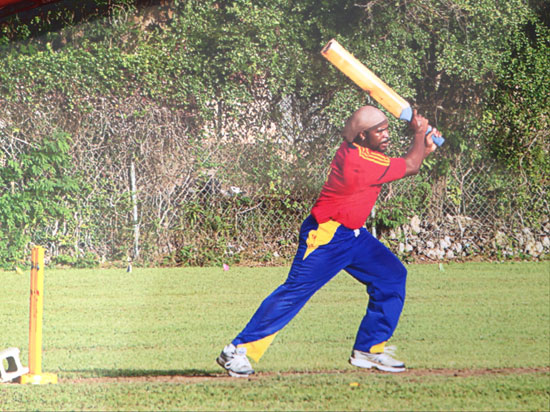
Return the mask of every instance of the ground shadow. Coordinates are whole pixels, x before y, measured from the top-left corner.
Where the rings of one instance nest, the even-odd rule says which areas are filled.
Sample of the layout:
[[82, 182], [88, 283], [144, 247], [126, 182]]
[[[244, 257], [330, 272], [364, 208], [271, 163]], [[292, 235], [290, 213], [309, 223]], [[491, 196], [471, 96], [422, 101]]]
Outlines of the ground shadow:
[[186, 369], [172, 369], [168, 370], [164, 369], [152, 370], [128, 369], [89, 369], [87, 370], [66, 370], [65, 372], [80, 374], [100, 378], [118, 378], [161, 377], [161, 376], [168, 377], [184, 376], [187, 377], [215, 377], [220, 374], [213, 371], [215, 370]]
[[[236, 380], [223, 371], [192, 369], [150, 370], [128, 369], [89, 369], [87, 370], [66, 370], [69, 376], [58, 378], [61, 383], [175, 383], [186, 384], [214, 380]], [[540, 367], [538, 368], [501, 368], [493, 369], [489, 368], [471, 369], [429, 369], [410, 369], [397, 375], [402, 376], [414, 376], [418, 377], [431, 376], [439, 376], [463, 378], [473, 376], [519, 374], [550, 374], [550, 367]], [[238, 379], [238, 381], [256, 380], [273, 376], [311, 375], [322, 374], [348, 374], [352, 375], [363, 374], [386, 374], [373, 369], [365, 370], [354, 370], [307, 371], [265, 372], [251, 375], [245, 379]]]
[[151, 383], [189, 383], [215, 379], [222, 379], [229, 376], [223, 371], [192, 369], [160, 369], [156, 370], [124, 369], [88, 369], [84, 370], [65, 370], [66, 375], [61, 374], [58, 379], [60, 383], [137, 383], [142, 382]]

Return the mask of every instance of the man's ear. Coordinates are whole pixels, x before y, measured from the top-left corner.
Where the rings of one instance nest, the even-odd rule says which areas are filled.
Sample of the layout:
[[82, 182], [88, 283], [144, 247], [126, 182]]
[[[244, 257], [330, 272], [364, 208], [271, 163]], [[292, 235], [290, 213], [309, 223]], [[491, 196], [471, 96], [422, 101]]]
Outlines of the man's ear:
[[361, 134], [362, 132], [356, 135], [355, 136], [352, 140], [345, 138], [346, 141], [350, 143], [352, 143], [357, 142], [362, 140]]

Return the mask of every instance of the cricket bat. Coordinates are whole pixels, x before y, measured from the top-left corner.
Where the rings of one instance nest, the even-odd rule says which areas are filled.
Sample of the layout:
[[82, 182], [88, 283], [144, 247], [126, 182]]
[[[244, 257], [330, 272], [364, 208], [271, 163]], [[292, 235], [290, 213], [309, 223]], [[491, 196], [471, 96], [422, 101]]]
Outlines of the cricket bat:
[[[331, 39], [320, 53], [330, 62], [381, 105], [396, 118], [410, 122], [412, 119], [413, 112], [410, 104], [385, 83], [375, 74], [370, 70], [343, 47], [335, 40], [335, 39]], [[444, 142], [444, 138], [433, 136], [433, 142], [440, 147]], [[428, 133], [432, 130], [428, 127]]]

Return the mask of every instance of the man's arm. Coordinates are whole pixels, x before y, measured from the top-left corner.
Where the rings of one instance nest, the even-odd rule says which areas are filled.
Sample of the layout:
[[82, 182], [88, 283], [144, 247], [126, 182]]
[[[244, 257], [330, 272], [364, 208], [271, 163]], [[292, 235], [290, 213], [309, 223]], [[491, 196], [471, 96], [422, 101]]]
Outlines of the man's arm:
[[414, 110], [412, 119], [410, 125], [414, 133], [413, 142], [406, 155], [404, 156], [406, 167], [405, 176], [409, 176], [417, 174], [423, 161], [429, 154], [435, 150], [437, 146], [433, 143], [432, 136], [434, 134], [439, 134], [435, 128], [426, 137], [426, 133], [428, 129], [428, 120], [422, 116], [417, 114], [417, 110]]

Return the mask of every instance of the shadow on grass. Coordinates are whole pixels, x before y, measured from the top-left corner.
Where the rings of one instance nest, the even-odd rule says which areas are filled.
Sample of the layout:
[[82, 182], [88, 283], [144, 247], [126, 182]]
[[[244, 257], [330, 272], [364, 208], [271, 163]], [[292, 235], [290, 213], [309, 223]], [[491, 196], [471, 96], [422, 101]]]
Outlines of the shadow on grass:
[[220, 375], [212, 370], [188, 369], [158, 370], [123, 369], [92, 369], [88, 370], [78, 370], [64, 371], [67, 372], [88, 376], [94, 378], [138, 378], [179, 377], [186, 377], [190, 378], [195, 377], [216, 377]]

